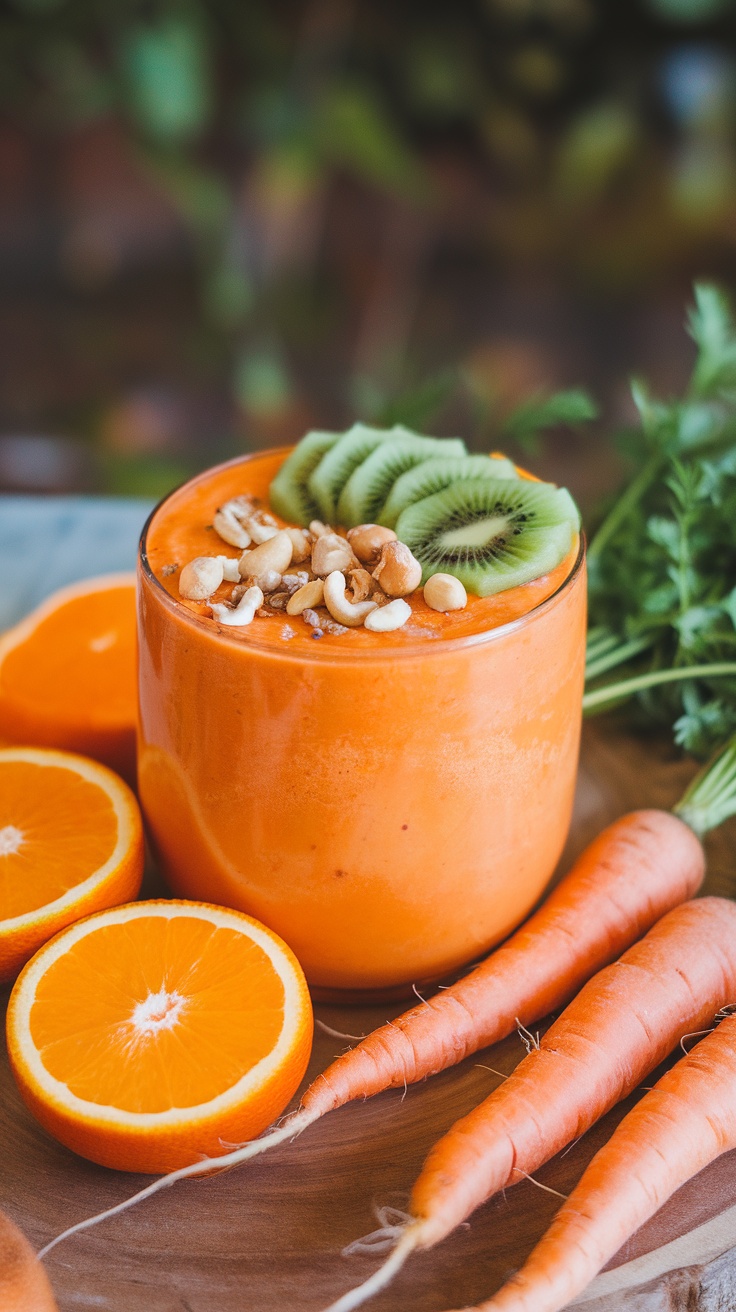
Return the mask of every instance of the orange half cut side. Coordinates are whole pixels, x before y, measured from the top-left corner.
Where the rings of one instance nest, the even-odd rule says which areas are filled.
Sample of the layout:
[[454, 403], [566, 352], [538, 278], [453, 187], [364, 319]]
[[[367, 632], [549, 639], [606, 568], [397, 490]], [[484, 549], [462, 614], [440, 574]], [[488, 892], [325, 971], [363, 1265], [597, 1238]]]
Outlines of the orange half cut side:
[[144, 846], [141, 816], [135, 797], [124, 781], [100, 763], [69, 753], [37, 748], [0, 748], [0, 982], [12, 979], [36, 950], [67, 925], [99, 909], [130, 901], [139, 892], [144, 864]]
[[164, 900], [138, 903], [98, 913], [64, 931], [38, 953], [19, 977], [9, 1003], [7, 1029], [10, 1061], [24, 1101], [48, 1131], [73, 1151], [98, 1163], [118, 1169], [149, 1173], [173, 1170], [208, 1156], [222, 1155], [232, 1144], [255, 1137], [285, 1108], [304, 1075], [311, 1047], [312, 1013], [306, 981], [293, 953], [276, 935], [245, 914], [205, 904]]

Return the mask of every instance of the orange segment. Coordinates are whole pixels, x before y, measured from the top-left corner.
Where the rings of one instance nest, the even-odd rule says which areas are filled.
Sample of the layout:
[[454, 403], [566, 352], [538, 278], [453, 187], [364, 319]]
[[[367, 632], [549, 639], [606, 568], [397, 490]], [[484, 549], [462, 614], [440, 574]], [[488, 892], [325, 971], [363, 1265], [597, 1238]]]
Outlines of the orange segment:
[[57, 592], [0, 639], [0, 733], [6, 742], [63, 748], [95, 757], [133, 780], [135, 771], [136, 688], [135, 576], [121, 573], [88, 580]]
[[167, 1171], [225, 1151], [225, 1145], [257, 1136], [284, 1108], [302, 1080], [309, 1056], [312, 1031], [311, 1005], [303, 974], [293, 954], [275, 934], [242, 913], [197, 903], [164, 901], [139, 903], [96, 914], [66, 930], [37, 954], [16, 982], [8, 1009], [8, 1044], [11, 1063], [23, 1097], [43, 1125], [65, 1145], [97, 1162], [120, 1169], [150, 1172]]
[[100, 908], [112, 906], [135, 897], [140, 887], [144, 858], [142, 823], [136, 799], [126, 784], [101, 764], [69, 753], [33, 748], [0, 748], [0, 981], [12, 979], [33, 953], [60, 929]]

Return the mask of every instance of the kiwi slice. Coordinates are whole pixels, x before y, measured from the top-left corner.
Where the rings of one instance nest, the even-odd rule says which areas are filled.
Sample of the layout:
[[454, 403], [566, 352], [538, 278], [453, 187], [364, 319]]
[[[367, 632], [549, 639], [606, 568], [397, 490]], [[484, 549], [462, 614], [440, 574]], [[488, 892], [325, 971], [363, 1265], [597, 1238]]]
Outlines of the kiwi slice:
[[269, 498], [272, 509], [284, 519], [302, 525], [307, 525], [320, 514], [319, 508], [308, 489], [308, 479], [327, 451], [333, 447], [343, 435], [339, 432], [311, 431], [304, 436], [287, 458], [270, 484]]
[[387, 527], [394, 528], [401, 512], [408, 506], [444, 489], [455, 481], [472, 478], [501, 479], [513, 479], [517, 477], [516, 471], [511, 461], [505, 458], [492, 458], [482, 455], [470, 455], [462, 457], [440, 455], [435, 458], [427, 459], [418, 466], [409, 469], [398, 477], [377, 516], [377, 522]]
[[396, 524], [397, 537], [410, 548], [423, 565], [423, 581], [436, 572], [446, 572], [458, 577], [469, 591], [483, 597], [527, 583], [554, 569], [568, 553], [579, 526], [579, 513], [567, 489], [528, 480], [487, 480], [482, 478], [456, 481], [443, 490], [404, 508]]
[[395, 436], [395, 430], [375, 428], [356, 422], [323, 457], [313, 471], [308, 481], [309, 492], [319, 508], [321, 519], [330, 524], [337, 523], [337, 504], [342, 490], [354, 469], [378, 446]]
[[465, 451], [465, 446], [461, 439], [438, 439], [420, 436], [396, 427], [392, 441], [380, 444], [355, 468], [342, 489], [337, 506], [337, 519], [340, 524], [351, 527], [364, 523], [380, 521], [380, 512], [394, 484], [400, 476], [444, 452], [450, 457], [455, 456], [460, 463]]

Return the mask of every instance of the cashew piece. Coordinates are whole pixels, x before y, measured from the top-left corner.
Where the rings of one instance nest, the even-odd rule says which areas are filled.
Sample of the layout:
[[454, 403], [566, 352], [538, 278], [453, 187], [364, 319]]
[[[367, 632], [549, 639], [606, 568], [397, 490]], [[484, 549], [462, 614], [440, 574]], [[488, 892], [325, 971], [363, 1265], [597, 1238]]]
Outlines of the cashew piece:
[[385, 606], [379, 608], [373, 613], [367, 616], [364, 626], [368, 630], [378, 632], [386, 632], [395, 630], [403, 626], [412, 615], [412, 608], [403, 598], [397, 598]]
[[186, 599], [196, 601], [205, 601], [214, 593], [223, 581], [224, 575], [223, 565], [219, 557], [196, 557], [182, 568], [179, 581], [179, 594]]
[[230, 545], [242, 549], [247, 548], [251, 542], [251, 537], [235, 510], [233, 502], [228, 502], [217, 510], [213, 518], [213, 527], [220, 537]]
[[222, 625], [231, 626], [243, 626], [251, 623], [257, 610], [263, 605], [264, 597], [260, 588], [255, 585], [247, 589], [234, 610], [220, 603], [215, 603], [211, 607], [213, 617]]
[[358, 603], [350, 603], [346, 596], [346, 581], [343, 573], [338, 570], [333, 570], [328, 576], [324, 584], [324, 602], [333, 618], [340, 623], [348, 627], [357, 627], [362, 625], [367, 615], [378, 608], [374, 601], [365, 601]]
[[214, 558], [221, 562], [223, 569], [223, 578], [225, 582], [240, 583], [240, 575], [238, 567], [238, 558], [233, 558], [221, 555]]
[[274, 526], [263, 524], [255, 520], [250, 520], [248, 523], [248, 529], [252, 542], [259, 545], [275, 537], [280, 530]]

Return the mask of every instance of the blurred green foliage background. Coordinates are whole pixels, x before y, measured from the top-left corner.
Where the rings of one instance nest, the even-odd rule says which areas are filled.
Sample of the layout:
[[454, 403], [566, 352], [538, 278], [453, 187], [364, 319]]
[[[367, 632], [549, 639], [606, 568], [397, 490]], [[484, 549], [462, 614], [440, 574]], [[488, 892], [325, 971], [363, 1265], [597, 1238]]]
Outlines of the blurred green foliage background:
[[[196, 468], [244, 449], [294, 440], [310, 426], [399, 419], [437, 433], [463, 432], [478, 449], [494, 443], [518, 400], [583, 382], [602, 399], [607, 427], [627, 419], [626, 374], [636, 368], [665, 393], [686, 375], [690, 349], [680, 329], [693, 276], [734, 279], [736, 244], [736, 9], [734, 0], [404, 0], [4, 0], [0, 16], [0, 486], [19, 489], [107, 489], [157, 494]], [[538, 454], [575, 487], [579, 443], [597, 440], [553, 433]], [[583, 495], [605, 485], [614, 458], [604, 445]]]

